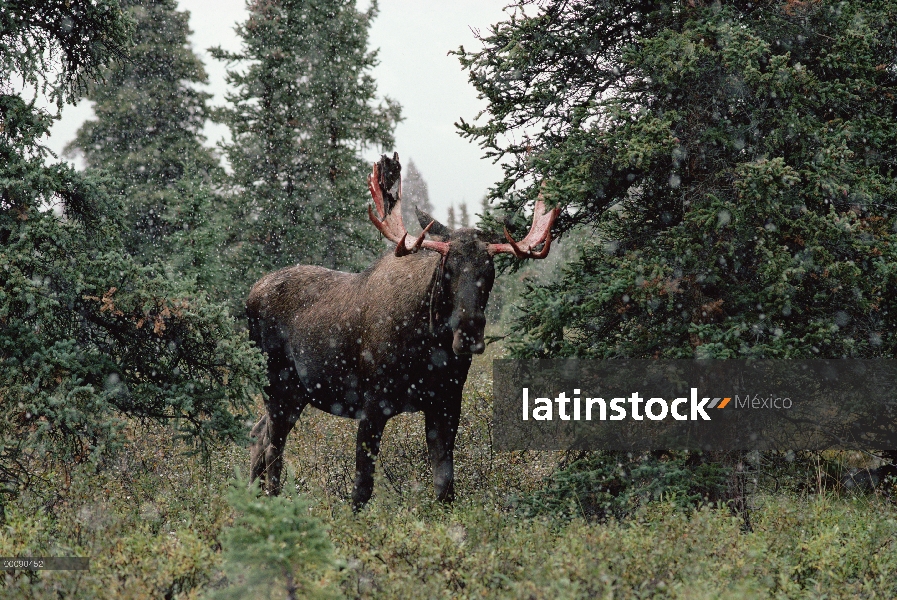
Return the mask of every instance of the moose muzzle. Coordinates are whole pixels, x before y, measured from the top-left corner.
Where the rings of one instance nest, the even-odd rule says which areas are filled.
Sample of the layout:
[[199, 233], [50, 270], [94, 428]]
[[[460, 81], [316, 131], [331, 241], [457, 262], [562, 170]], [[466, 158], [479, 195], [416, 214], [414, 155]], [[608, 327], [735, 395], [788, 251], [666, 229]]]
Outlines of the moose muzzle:
[[482, 354], [485, 349], [484, 337], [485, 321], [485, 315], [478, 315], [472, 318], [457, 319], [454, 315], [451, 322], [459, 324], [454, 329], [452, 348], [456, 355], [473, 354]]

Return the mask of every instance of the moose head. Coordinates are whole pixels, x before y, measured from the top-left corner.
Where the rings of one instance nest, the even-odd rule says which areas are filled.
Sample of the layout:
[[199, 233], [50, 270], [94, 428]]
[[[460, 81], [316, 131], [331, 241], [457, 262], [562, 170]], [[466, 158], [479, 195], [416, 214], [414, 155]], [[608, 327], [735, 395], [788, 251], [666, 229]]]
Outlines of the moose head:
[[[498, 243], [490, 236], [474, 228], [450, 229], [416, 207], [417, 218], [423, 230], [416, 239], [410, 240], [401, 216], [402, 190], [398, 154], [391, 159], [384, 155], [374, 167], [367, 183], [375, 206], [368, 206], [368, 215], [371, 221], [386, 238], [396, 244], [394, 254], [399, 257], [415, 253], [424, 248], [438, 252], [443, 256], [434, 287], [434, 326], [449, 327], [453, 334], [452, 349], [456, 355], [483, 353], [484, 349], [485, 309], [495, 279], [494, 256], [501, 253], [511, 254], [521, 259], [529, 258], [540, 259], [548, 256], [552, 239], [550, 231], [560, 209], [547, 210], [541, 196], [536, 202], [530, 231], [522, 241], [516, 243], [506, 226], [504, 230], [505, 241]], [[398, 183], [395, 195], [389, 191]]]

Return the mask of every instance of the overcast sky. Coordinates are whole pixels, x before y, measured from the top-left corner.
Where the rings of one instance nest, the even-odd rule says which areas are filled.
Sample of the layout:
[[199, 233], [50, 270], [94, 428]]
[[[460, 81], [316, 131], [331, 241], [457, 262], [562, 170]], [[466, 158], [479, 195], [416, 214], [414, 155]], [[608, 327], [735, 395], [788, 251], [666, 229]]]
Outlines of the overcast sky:
[[[479, 100], [455, 56], [446, 53], [463, 45], [467, 48], [478, 47], [471, 29], [487, 31], [490, 25], [503, 19], [506, 0], [455, 0], [449, 3], [415, 0], [380, 0], [380, 12], [370, 31], [370, 48], [379, 48], [380, 65], [374, 71], [381, 95], [389, 96], [401, 103], [405, 119], [396, 129], [396, 148], [404, 162], [412, 158], [429, 186], [430, 198], [436, 208], [436, 217], [445, 219], [448, 204], [466, 201], [474, 214], [478, 212], [481, 199], [488, 187], [501, 177], [501, 168], [482, 158], [481, 148], [458, 136], [454, 125], [461, 117], [470, 122], [485, 105]], [[210, 77], [209, 91], [215, 94], [213, 104], [224, 104], [225, 82], [225, 66], [207, 55], [206, 48], [218, 45], [231, 50], [239, 50], [240, 42], [233, 25], [246, 19], [245, 0], [179, 0], [180, 8], [189, 11], [193, 46], [204, 62]], [[84, 120], [92, 115], [89, 103], [83, 102], [78, 106], [65, 108], [62, 120], [54, 127], [49, 145], [58, 155]], [[224, 126], [209, 126], [206, 131], [210, 144], [217, 141], [228, 132]], [[369, 1], [361, 0], [359, 7], [366, 8]]]

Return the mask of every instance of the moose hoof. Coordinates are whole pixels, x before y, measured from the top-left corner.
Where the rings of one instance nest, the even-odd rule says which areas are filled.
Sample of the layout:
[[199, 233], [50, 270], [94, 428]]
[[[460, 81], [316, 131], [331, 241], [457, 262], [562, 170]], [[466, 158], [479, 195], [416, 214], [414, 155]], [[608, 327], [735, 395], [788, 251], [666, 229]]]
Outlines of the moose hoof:
[[372, 490], [357, 489], [353, 492], [352, 503], [352, 509], [354, 513], [357, 513], [365, 508], [369, 501], [372, 495]]

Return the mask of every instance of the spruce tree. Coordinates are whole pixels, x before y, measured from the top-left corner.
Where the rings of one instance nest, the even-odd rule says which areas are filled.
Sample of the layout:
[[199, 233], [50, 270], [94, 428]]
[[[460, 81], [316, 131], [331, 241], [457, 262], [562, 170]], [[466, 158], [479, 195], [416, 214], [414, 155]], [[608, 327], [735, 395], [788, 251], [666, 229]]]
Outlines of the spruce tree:
[[229, 585], [213, 594], [212, 598], [318, 598], [339, 597], [333, 584], [336, 573], [333, 547], [320, 520], [310, 514], [310, 504], [296, 494], [293, 486], [286, 486], [285, 494], [275, 497], [265, 497], [260, 493], [258, 480], [248, 487], [243, 479], [234, 481], [227, 500], [237, 514], [233, 524], [222, 532], [222, 548]]
[[892, 155], [897, 139], [897, 6], [890, 1], [611, 2], [535, 2], [484, 36], [482, 51], [458, 51], [472, 82], [489, 102], [486, 123], [461, 123], [463, 133], [478, 140], [493, 157], [505, 157], [505, 178], [492, 192], [505, 210], [515, 211], [541, 193], [550, 202], [568, 207], [556, 224], [558, 234], [584, 224], [594, 234], [557, 284], [534, 286], [525, 296], [524, 315], [518, 324], [515, 351], [519, 356], [828, 358], [894, 356], [897, 349], [897, 171]]
[[481, 200], [481, 212], [477, 215], [482, 219], [489, 214], [490, 210], [490, 201], [488, 193]]
[[111, 189], [123, 199], [125, 230], [123, 237], [126, 250], [145, 263], [164, 262], [172, 265], [179, 271], [197, 275], [207, 288], [214, 284], [212, 259], [219, 254], [208, 238], [215, 231], [213, 186], [223, 173], [214, 151], [203, 146], [202, 130], [209, 116], [208, 101], [211, 95], [195, 87], [208, 82], [203, 66], [189, 45], [188, 12], [178, 11], [176, 0], [123, 0], [123, 7], [136, 24], [133, 45], [129, 48], [126, 59], [116, 61], [103, 71], [103, 81], [90, 87], [88, 98], [94, 101], [95, 118], [84, 123], [67, 149], [68, 154], [81, 153], [89, 169], [102, 169], [111, 179]]
[[419, 224], [415, 211], [415, 207], [429, 214], [433, 214], [433, 207], [429, 199], [428, 186], [413, 161], [409, 158], [402, 177], [402, 188], [403, 194], [402, 211], [403, 221], [410, 234], [419, 234], [422, 229]]
[[125, 57], [133, 22], [115, 0], [6, 2], [0, 12], [0, 53], [5, 67], [0, 72], [0, 366], [0, 519], [5, 500], [55, 467], [98, 459], [122, 440], [121, 429], [129, 416], [169, 423], [199, 446], [218, 438], [242, 438], [252, 393], [260, 391], [264, 377], [263, 359], [243, 333], [237, 333], [225, 309], [196, 296], [189, 282], [173, 279], [135, 261], [123, 248], [120, 198], [106, 192], [109, 181], [56, 162], [42, 143], [57, 115], [50, 114], [13, 91], [23, 79], [59, 103], [73, 101], [90, 81], [95, 80], [113, 57]]
[[228, 206], [234, 252], [231, 258], [244, 290], [263, 272], [297, 263], [317, 264], [333, 268], [358, 267], [365, 263], [376, 238], [376, 231], [367, 221], [366, 212], [369, 196], [365, 182], [371, 166], [360, 157], [363, 148], [387, 148], [393, 145], [393, 129], [400, 116], [400, 106], [388, 99], [375, 106], [376, 85], [369, 72], [376, 63], [376, 53], [367, 49], [368, 29], [377, 11], [375, 2], [367, 12], [359, 12], [351, 0], [274, 0], [249, 3], [250, 18], [237, 29], [244, 43], [240, 53], [212, 49], [217, 58], [246, 66], [228, 70], [228, 80], [235, 89], [219, 116], [231, 129], [232, 141], [223, 148], [233, 172], [234, 191]]
[[462, 228], [470, 227], [470, 219], [466, 202], [462, 202], [459, 206], [459, 223]]

